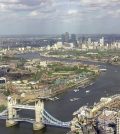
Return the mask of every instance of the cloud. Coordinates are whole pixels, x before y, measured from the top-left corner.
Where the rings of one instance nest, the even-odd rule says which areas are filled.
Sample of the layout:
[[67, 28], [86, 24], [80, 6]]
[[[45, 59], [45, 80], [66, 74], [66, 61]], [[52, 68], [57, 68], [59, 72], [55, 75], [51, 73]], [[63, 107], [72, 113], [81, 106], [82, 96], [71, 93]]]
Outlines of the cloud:
[[63, 16], [67, 13], [72, 16], [78, 13], [78, 12], [82, 14], [83, 12], [85, 16], [86, 15], [94, 15], [94, 11], [97, 11], [101, 9], [106, 11], [104, 8], [108, 9], [108, 11], [114, 8], [119, 8], [118, 5], [120, 4], [120, 0], [60, 0], [62, 1], [56, 0], [0, 0], [0, 11], [5, 12], [3, 11], [15, 12], [19, 17], [20, 13], [21, 12], [25, 12], [25, 16], [26, 14], [26, 12], [32, 16], [34, 16], [38, 17], [39, 14], [40, 16], [39, 12], [46, 13], [50, 14], [50, 12], [52, 17], [52, 15], [55, 16], [57, 12], [59, 14], [57, 15]]
[[38, 12], [36, 11], [32, 11], [30, 14], [30, 16], [37, 16], [38, 14]]
[[73, 14], [77, 14], [79, 12], [76, 10], [71, 9], [73, 10], [68, 10], [68, 13], [69, 15]]
[[89, 24], [90, 21], [96, 22], [97, 21], [106, 21], [108, 17], [111, 23], [112, 21], [112, 19], [115, 18], [119, 21], [120, 15], [120, 9], [119, 11], [120, 5], [120, 0], [0, 0], [0, 22], [4, 20], [5, 21], [10, 22], [11, 20], [15, 20], [15, 23], [20, 22], [29, 23], [31, 20], [34, 24], [35, 26], [36, 21], [43, 22], [44, 22], [49, 25], [51, 22], [57, 25], [61, 25], [61, 22], [65, 24], [69, 24], [68, 23], [72, 25], [73, 21], [77, 24], [76, 25], [80, 23], [81, 25], [85, 22]]
[[116, 18], [120, 17], [120, 9], [115, 9], [117, 10], [111, 10], [107, 12], [107, 14], [115, 18]]
[[20, 1], [18, 0], [0, 0], [0, 3], [18, 3]]

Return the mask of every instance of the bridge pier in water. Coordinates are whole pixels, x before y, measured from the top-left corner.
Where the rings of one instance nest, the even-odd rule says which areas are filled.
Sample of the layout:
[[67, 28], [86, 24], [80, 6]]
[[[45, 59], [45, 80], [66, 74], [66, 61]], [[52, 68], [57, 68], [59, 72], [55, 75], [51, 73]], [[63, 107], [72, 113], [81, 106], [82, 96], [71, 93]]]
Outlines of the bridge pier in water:
[[40, 130], [44, 128], [45, 127], [42, 121], [43, 119], [43, 117], [44, 105], [43, 101], [39, 101], [35, 103], [35, 122], [33, 124], [33, 130]]
[[10, 99], [8, 101], [8, 119], [6, 121], [6, 127], [11, 127], [17, 124], [17, 122], [12, 118], [15, 118], [17, 115], [16, 109], [13, 108], [13, 105], [16, 105], [16, 100]]

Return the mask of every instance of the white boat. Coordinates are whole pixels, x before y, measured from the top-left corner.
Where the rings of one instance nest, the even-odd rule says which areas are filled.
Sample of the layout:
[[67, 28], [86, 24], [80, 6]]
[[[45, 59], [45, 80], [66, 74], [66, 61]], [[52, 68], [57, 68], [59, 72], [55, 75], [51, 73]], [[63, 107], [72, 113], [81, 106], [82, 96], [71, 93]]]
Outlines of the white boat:
[[53, 99], [57, 100], [60, 98], [56, 97]]
[[74, 89], [74, 92], [78, 92], [80, 90], [78, 89]]
[[54, 101], [60, 99], [58, 97], [54, 97], [52, 98], [48, 98], [49, 100]]
[[102, 69], [99, 70], [101, 71], [107, 71], [107, 69], [106, 68], [102, 68]]
[[54, 98], [48, 98], [49, 100], [54, 101]]
[[74, 99], [70, 99], [71, 102], [79, 100], [79, 98], [72, 98]]
[[93, 85], [95, 83], [90, 83], [90, 85]]
[[87, 93], [88, 93], [91, 91], [89, 90], [84, 91]]

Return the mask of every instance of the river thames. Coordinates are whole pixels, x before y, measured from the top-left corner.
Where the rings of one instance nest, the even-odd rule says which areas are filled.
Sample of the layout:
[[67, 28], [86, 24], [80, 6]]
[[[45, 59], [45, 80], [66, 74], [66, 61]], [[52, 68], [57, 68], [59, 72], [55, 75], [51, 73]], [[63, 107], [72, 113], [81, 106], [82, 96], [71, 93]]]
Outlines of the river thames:
[[[45, 109], [53, 116], [58, 119], [62, 121], [70, 121], [72, 118], [72, 113], [79, 108], [84, 105], [93, 105], [94, 103], [99, 101], [101, 97], [110, 96], [110, 95], [119, 94], [120, 92], [120, 68], [119, 66], [109, 65], [105, 63], [93, 63], [99, 65], [106, 66], [107, 71], [106, 72], [102, 72], [101, 74], [93, 84], [85, 88], [78, 88], [80, 89], [79, 92], [75, 92], [72, 90], [68, 90], [61, 94], [57, 96], [59, 99], [60, 100], [52, 101], [46, 101], [45, 104]], [[26, 123], [21, 123], [16, 126], [10, 128], [6, 128], [5, 125], [5, 121], [1, 120], [0, 121], [0, 134], [64, 134], [70, 130], [61, 128], [47, 126], [43, 131], [38, 131], [36, 132], [32, 130], [32, 124]], [[21, 115], [27, 117], [33, 117], [34, 119], [34, 114], [31, 110], [30, 112], [26, 111], [22, 111]], [[79, 100], [71, 102], [71, 101], [69, 100], [73, 98], [79, 98]], [[85, 90], [90, 90], [90, 92], [86, 94]], [[88, 62], [88, 64], [94, 64], [89, 62]]]

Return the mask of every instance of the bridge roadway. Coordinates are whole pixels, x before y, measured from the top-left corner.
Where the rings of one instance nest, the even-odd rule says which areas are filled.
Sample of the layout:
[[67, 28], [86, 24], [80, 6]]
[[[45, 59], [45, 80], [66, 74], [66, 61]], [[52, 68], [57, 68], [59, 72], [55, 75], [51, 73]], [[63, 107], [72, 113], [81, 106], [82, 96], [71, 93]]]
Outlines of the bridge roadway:
[[[36, 121], [34, 119], [26, 118], [16, 118], [18, 117], [12, 119], [17, 122], [27, 122], [32, 124]], [[5, 116], [0, 116], [1, 121], [2, 120], [5, 120], [9, 117]]]
[[11, 107], [18, 109], [24, 109], [31, 110], [35, 110], [35, 106], [25, 105], [20, 105], [16, 104], [18, 105], [14, 105]]
[[8, 110], [7, 109], [5, 110], [4, 111], [0, 113], [0, 116], [6, 115], [6, 114]]

